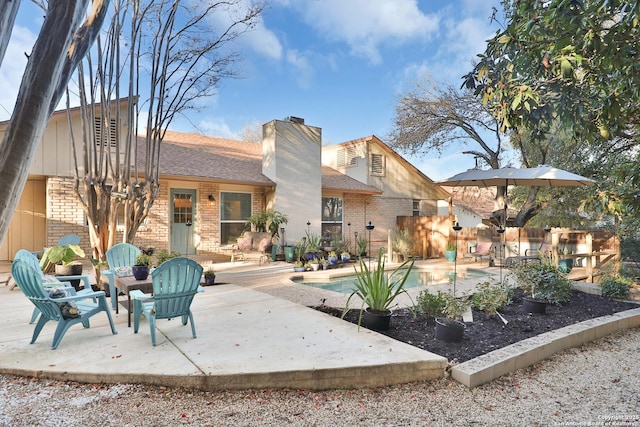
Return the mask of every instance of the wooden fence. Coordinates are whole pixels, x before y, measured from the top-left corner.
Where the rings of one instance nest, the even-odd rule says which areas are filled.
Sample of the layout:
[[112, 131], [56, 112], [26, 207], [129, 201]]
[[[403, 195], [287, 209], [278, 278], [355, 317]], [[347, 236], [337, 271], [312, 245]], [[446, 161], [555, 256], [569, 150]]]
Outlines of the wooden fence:
[[572, 258], [575, 266], [585, 271], [578, 276], [572, 275], [572, 279], [593, 282], [595, 277], [604, 266], [620, 259], [620, 244], [618, 236], [611, 230], [604, 229], [580, 230], [557, 228], [547, 231], [541, 228], [527, 228], [507, 227], [504, 234], [497, 233], [495, 228], [480, 229], [474, 228], [462, 228], [456, 235], [449, 216], [399, 216], [396, 221], [399, 228], [409, 230], [414, 242], [413, 255], [417, 258], [424, 259], [443, 258], [447, 243], [457, 241], [457, 257], [462, 258], [476, 247], [477, 241], [492, 242], [492, 262], [497, 265], [509, 258], [516, 258], [528, 254], [536, 254], [541, 247], [550, 247], [556, 266], [559, 259]]

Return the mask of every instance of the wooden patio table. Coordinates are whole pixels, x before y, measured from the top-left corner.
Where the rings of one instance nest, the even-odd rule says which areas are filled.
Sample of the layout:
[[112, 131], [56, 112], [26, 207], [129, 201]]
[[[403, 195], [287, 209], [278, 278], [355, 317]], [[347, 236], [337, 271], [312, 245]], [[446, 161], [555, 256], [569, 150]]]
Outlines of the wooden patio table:
[[146, 280], [137, 280], [134, 276], [116, 277], [115, 280], [116, 292], [122, 291], [126, 296], [127, 294], [128, 327], [131, 327], [131, 316], [132, 308], [131, 304], [130, 291], [138, 289], [147, 294], [152, 294], [153, 290], [152, 279], [150, 273]]

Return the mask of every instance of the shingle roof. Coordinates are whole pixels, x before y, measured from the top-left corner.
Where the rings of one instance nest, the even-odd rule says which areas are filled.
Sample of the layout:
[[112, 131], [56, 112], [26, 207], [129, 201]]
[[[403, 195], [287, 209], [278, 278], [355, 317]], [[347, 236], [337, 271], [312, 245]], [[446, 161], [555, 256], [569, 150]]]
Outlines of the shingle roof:
[[338, 190], [349, 193], [370, 194], [380, 194], [383, 192], [375, 187], [360, 182], [330, 167], [323, 165], [322, 168], [322, 188], [326, 190]]
[[[232, 182], [265, 185], [275, 185], [272, 181], [262, 174], [262, 149], [260, 144], [212, 137], [195, 134], [167, 131], [160, 152], [160, 170], [163, 175], [167, 175], [202, 178]], [[139, 144], [139, 150], [144, 150], [144, 144]]]
[[[262, 149], [261, 144], [193, 134], [167, 131], [163, 140], [160, 158], [160, 168], [162, 175], [178, 176], [200, 178], [240, 183], [271, 186], [276, 184], [261, 173], [262, 167]], [[369, 194], [381, 194], [380, 190], [375, 187], [362, 183], [332, 168], [322, 165], [322, 185], [323, 189]], [[144, 144], [139, 144], [139, 158], [144, 159]]]

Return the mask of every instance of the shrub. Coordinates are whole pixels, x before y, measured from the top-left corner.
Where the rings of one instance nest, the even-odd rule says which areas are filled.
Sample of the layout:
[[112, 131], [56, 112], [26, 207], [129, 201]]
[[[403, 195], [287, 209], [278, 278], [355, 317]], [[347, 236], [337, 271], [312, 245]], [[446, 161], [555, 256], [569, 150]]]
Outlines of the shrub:
[[514, 267], [511, 273], [516, 281], [516, 285], [533, 298], [545, 300], [550, 303], [561, 304], [570, 301], [572, 286], [565, 274], [552, 264], [543, 260], [541, 263], [521, 263]]
[[156, 256], [157, 260], [157, 264], [158, 266], [169, 259], [181, 256], [180, 252], [174, 251], [169, 252], [169, 251], [165, 249], [162, 249], [157, 252]]
[[437, 317], [442, 317], [444, 314], [445, 301], [441, 290], [436, 294], [431, 294], [425, 289], [418, 294], [416, 305], [416, 310], [418, 314], [434, 319]]
[[630, 292], [631, 280], [625, 277], [617, 276], [619, 277], [605, 277], [600, 284], [602, 296], [611, 299], [628, 299]]
[[511, 291], [509, 287], [503, 283], [486, 281], [477, 285], [475, 294], [473, 295], [472, 300], [473, 306], [491, 316], [496, 314], [497, 310], [511, 303]]

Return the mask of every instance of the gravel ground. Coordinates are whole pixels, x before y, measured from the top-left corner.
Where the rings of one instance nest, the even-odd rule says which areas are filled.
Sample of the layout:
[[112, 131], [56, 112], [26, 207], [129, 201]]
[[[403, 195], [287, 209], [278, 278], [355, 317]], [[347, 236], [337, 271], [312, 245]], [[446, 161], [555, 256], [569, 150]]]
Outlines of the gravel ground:
[[297, 390], [262, 390], [206, 392], [132, 385], [88, 385], [0, 376], [0, 426], [164, 426], [186, 425], [205, 426], [519, 426], [576, 426], [609, 425], [640, 426], [640, 327], [609, 336], [593, 343], [561, 353], [546, 361], [505, 376], [483, 386], [470, 390], [450, 379], [375, 389], [317, 391]]

